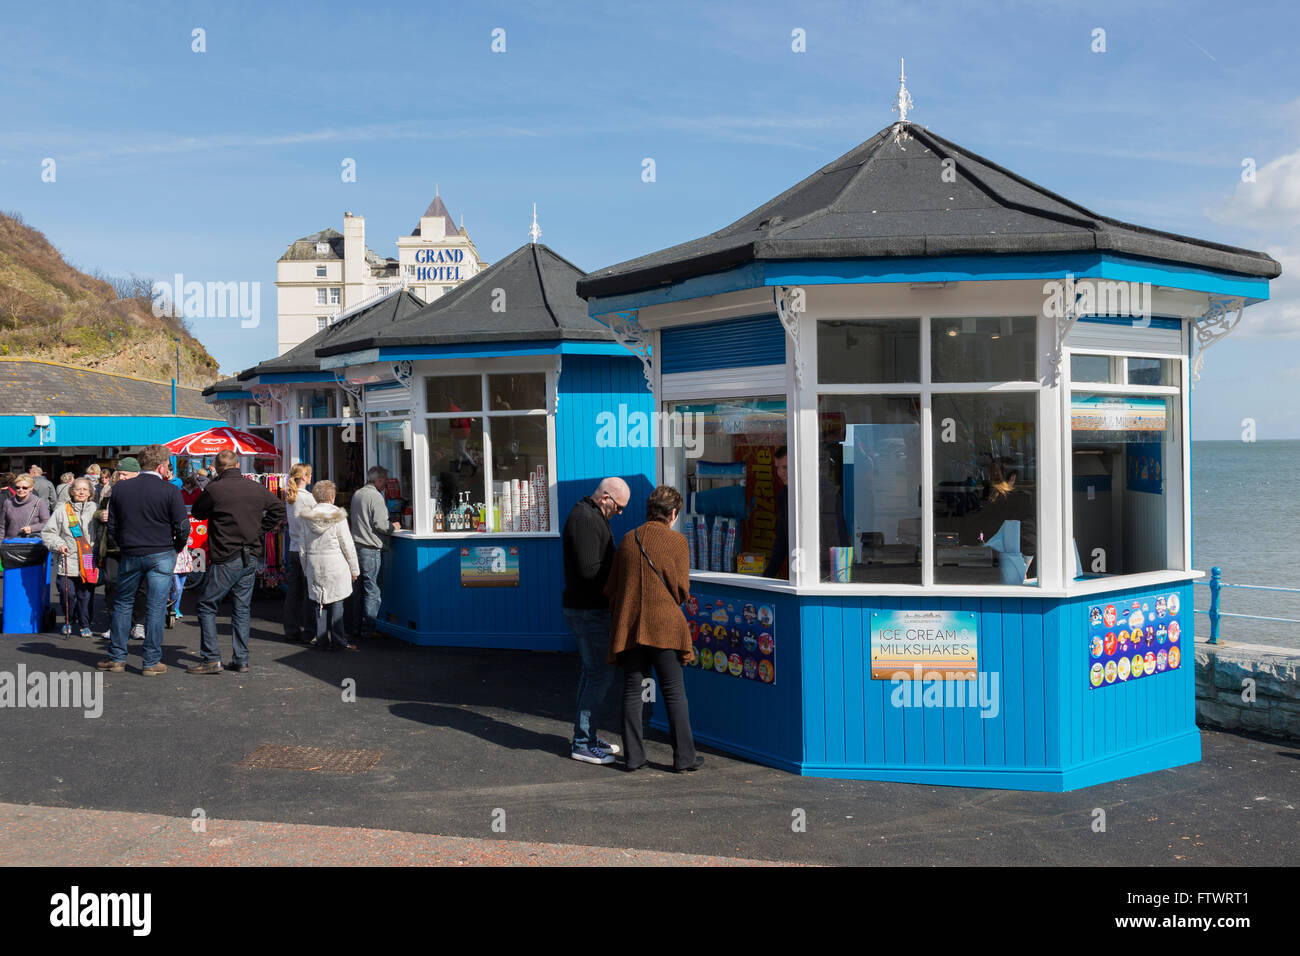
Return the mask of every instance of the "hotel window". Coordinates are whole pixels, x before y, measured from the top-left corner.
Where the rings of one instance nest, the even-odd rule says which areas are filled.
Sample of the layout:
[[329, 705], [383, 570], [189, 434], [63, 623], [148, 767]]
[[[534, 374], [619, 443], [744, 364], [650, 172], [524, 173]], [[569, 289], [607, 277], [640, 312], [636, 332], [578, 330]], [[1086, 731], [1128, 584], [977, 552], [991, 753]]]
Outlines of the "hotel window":
[[341, 289], [337, 287], [333, 287], [329, 289], [329, 304], [334, 305], [339, 305], [341, 302]]
[[316, 305], [324, 305], [328, 304], [328, 289], [319, 286], [316, 290]]
[[1184, 537], [1181, 367], [1179, 359], [1107, 355], [1071, 354], [1070, 370], [1071, 509], [1075, 554], [1067, 555], [1067, 575], [1088, 578], [1184, 568]]
[[317, 316], [317, 331], [323, 330], [329, 325], [329, 320], [327, 316]]
[[[1037, 411], [1038, 401], [1036, 324], [1031, 316], [849, 319], [817, 321], [818, 403], [817, 521], [820, 580], [833, 583], [998, 585], [1037, 585]], [[930, 464], [925, 466], [925, 430], [929, 428]], [[929, 342], [929, 362], [923, 362], [922, 342]], [[932, 534], [925, 536], [927, 506]]]
[[327, 255], [330, 251], [330, 246], [328, 242], [316, 242], [316, 253], [322, 255]]
[[556, 526], [552, 513], [550, 461], [552, 456], [548, 407], [548, 373], [540, 371], [427, 376], [425, 380], [426, 431], [429, 453], [432, 530], [437, 532], [485, 530], [504, 533], [547, 532]]
[[407, 264], [403, 266], [404, 274], [410, 277], [414, 277], [416, 273], [416, 267], [411, 264]]
[[326, 277], [327, 271], [326, 266], [322, 265], [316, 265], [316, 277], [321, 278]]

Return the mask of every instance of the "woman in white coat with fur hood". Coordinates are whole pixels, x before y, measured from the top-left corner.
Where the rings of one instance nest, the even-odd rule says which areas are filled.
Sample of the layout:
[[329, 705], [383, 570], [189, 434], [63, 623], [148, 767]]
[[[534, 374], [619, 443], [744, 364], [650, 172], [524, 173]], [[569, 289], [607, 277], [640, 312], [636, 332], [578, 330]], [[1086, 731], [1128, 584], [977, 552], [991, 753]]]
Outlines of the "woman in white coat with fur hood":
[[303, 535], [298, 548], [305, 575], [307, 599], [316, 605], [316, 646], [318, 650], [356, 651], [357, 647], [347, 641], [344, 620], [344, 601], [352, 592], [352, 586], [359, 574], [359, 566], [345, 511], [334, 504], [336, 488], [333, 482], [322, 480], [313, 486], [314, 507], [296, 512]]

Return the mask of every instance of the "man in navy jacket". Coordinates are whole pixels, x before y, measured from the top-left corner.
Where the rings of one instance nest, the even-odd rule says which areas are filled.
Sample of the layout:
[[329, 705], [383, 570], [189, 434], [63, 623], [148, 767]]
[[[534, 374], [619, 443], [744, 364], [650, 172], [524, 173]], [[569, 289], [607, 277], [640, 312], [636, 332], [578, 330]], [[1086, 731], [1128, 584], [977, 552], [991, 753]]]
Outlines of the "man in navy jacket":
[[171, 588], [177, 555], [189, 536], [189, 522], [179, 489], [170, 484], [169, 453], [163, 445], [151, 445], [138, 455], [140, 472], [133, 480], [119, 482], [113, 491], [108, 518], [108, 532], [118, 544], [121, 552], [115, 595], [108, 657], [97, 665], [99, 670], [113, 672], [124, 671], [134, 601], [142, 578], [146, 587], [145, 641], [142, 651], [143, 676], [155, 676], [166, 672], [166, 666], [160, 662], [166, 604]]

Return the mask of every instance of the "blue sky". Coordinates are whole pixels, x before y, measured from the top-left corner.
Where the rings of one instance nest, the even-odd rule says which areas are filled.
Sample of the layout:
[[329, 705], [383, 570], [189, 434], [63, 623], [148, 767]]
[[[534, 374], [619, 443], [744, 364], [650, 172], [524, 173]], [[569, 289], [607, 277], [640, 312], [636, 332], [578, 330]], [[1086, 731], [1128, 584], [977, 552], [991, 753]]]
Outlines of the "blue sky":
[[[1284, 264], [1270, 303], [1248, 309], [1243, 328], [1211, 349], [1194, 400], [1196, 438], [1236, 438], [1243, 418], [1255, 418], [1259, 439], [1300, 437], [1300, 62], [1295, 55], [1300, 12], [1289, 3], [1129, 2], [872, 3], [451, 4], [130, 4], [10, 5], [1, 16], [7, 56], [0, 63], [0, 209], [19, 211], [82, 270], [262, 284], [262, 324], [245, 330], [236, 319], [196, 319], [194, 331], [230, 374], [274, 353], [275, 262], [294, 238], [341, 223], [345, 209], [365, 215], [369, 247], [392, 256], [438, 187], [487, 260], [497, 261], [526, 240], [534, 201], [546, 243], [588, 271], [706, 233], [729, 223], [891, 123], [899, 56], [905, 56], [916, 122], [1104, 215], [1270, 253]], [[343, 159], [356, 159], [357, 182], [341, 182]], [[640, 180], [644, 157], [656, 159], [656, 182]], [[805, 30], [807, 52], [791, 52], [791, 31]], [[55, 183], [40, 180], [45, 157], [57, 161]], [[1256, 161], [1256, 182], [1240, 182], [1245, 158]], [[193, 29], [205, 30], [206, 53], [191, 51]], [[495, 28], [505, 29], [506, 53], [490, 50]], [[1105, 30], [1106, 52], [1091, 51], [1096, 28]]]

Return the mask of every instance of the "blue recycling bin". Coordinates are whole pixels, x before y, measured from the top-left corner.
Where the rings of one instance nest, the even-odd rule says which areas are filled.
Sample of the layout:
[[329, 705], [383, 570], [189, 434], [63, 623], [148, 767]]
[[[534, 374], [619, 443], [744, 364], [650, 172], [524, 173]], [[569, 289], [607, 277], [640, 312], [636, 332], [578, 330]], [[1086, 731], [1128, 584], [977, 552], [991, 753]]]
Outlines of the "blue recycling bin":
[[39, 537], [26, 538], [9, 538], [0, 543], [0, 551], [3, 555], [3, 615], [0, 634], [39, 634], [49, 605], [50, 557]]

